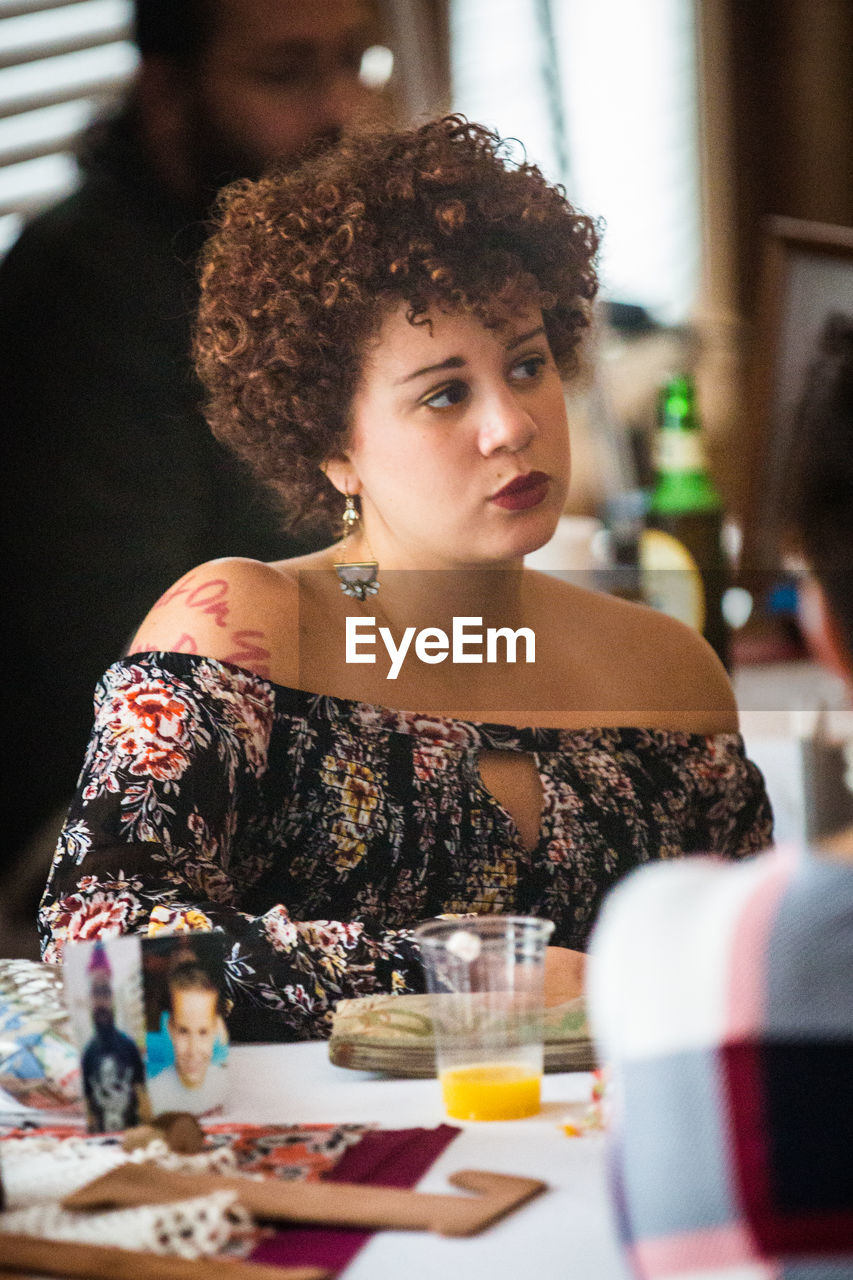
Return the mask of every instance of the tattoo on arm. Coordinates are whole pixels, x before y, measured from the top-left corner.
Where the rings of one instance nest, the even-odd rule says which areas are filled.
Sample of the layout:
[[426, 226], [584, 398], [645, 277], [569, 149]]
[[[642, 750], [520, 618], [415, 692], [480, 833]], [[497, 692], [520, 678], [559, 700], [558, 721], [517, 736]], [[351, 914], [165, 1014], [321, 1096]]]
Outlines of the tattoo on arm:
[[[264, 631], [243, 629], [231, 632], [229, 638], [235, 648], [221, 660], [239, 666], [247, 666], [262, 677], [269, 677], [269, 667], [270, 651], [261, 643], [266, 639]], [[190, 634], [184, 631], [174, 642], [165, 646], [141, 640], [134, 645], [133, 652], [154, 651], [182, 652], [195, 654], [199, 654], [198, 641]]]
[[199, 652], [197, 642], [193, 636], [184, 631], [175, 642], [167, 645], [155, 644], [146, 640], [140, 640], [133, 647], [133, 652], [184, 652], [197, 654]]
[[203, 613], [211, 615], [218, 626], [225, 628], [229, 613], [227, 598], [229, 587], [225, 579], [216, 578], [206, 579], [196, 584], [194, 575], [190, 574], [175, 586], [158, 599], [153, 608], [161, 608], [175, 599], [185, 596], [185, 604], [190, 608], [200, 609]]
[[231, 638], [237, 647], [232, 653], [228, 654], [225, 660], [236, 665], [243, 665], [250, 664], [252, 669], [261, 675], [265, 676], [269, 675], [269, 665], [270, 651], [258, 643], [254, 643], [252, 639], [260, 641], [265, 640], [265, 635], [263, 631], [251, 630], [238, 630], [231, 633]]

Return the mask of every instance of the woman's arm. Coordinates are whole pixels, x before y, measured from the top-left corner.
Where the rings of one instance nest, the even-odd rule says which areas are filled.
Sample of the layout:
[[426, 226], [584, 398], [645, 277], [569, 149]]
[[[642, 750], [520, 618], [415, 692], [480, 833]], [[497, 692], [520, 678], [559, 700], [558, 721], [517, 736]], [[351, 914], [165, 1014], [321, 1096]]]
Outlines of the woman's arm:
[[274, 711], [272, 687], [263, 679], [201, 659], [148, 655], [114, 665], [97, 691], [95, 727], [80, 780], [60, 840], [39, 915], [44, 958], [60, 961], [65, 942], [127, 932], [154, 933], [164, 929], [218, 929], [226, 933], [226, 984], [235, 1006], [230, 1022], [236, 1038], [300, 1039], [326, 1035], [336, 1000], [371, 993], [421, 989], [416, 948], [407, 930], [372, 931], [358, 921], [294, 920], [283, 902], [256, 916], [241, 910], [242, 898], [256, 876], [235, 858], [235, 836], [260, 808]]
[[558, 946], [551, 946], [546, 949], [544, 987], [544, 1000], [546, 1007], [554, 1006], [579, 997], [583, 996], [587, 956], [582, 952]]

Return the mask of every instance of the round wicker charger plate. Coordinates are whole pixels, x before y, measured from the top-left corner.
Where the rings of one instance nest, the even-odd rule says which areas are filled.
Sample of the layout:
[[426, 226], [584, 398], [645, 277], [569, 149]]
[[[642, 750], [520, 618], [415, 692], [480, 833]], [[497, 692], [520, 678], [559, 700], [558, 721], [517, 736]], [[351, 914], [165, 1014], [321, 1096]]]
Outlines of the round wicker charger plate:
[[[380, 1072], [396, 1076], [426, 1078], [436, 1074], [431, 1008], [432, 997], [428, 995], [374, 996], [338, 1002], [329, 1045], [329, 1058], [335, 1065], [355, 1070]], [[589, 1035], [583, 1002], [577, 1000], [545, 1010], [544, 1070], [548, 1073], [566, 1071], [590, 1071], [597, 1067], [593, 1045]]]

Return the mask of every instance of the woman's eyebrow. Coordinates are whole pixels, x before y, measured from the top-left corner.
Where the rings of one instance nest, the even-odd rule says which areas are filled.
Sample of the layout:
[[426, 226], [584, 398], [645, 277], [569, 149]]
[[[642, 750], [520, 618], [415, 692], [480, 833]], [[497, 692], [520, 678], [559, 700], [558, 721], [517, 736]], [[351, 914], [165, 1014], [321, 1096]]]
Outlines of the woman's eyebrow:
[[464, 367], [466, 362], [461, 356], [453, 356], [440, 363], [424, 367], [409, 374], [398, 380], [395, 385], [401, 385], [407, 382], [425, 374], [450, 369], [456, 369]]
[[[464, 367], [466, 363], [465, 358], [458, 356], [453, 356], [442, 362], [421, 368], [399, 379], [395, 385], [401, 385], [422, 375], [452, 369], [456, 369]], [[511, 351], [533, 338], [541, 334], [545, 334], [545, 326], [541, 324], [531, 330], [515, 338], [506, 344], [506, 350]]]
[[506, 346], [506, 351], [511, 351], [529, 340], [546, 332], [544, 324], [540, 324], [531, 330], [521, 335], [509, 342]]

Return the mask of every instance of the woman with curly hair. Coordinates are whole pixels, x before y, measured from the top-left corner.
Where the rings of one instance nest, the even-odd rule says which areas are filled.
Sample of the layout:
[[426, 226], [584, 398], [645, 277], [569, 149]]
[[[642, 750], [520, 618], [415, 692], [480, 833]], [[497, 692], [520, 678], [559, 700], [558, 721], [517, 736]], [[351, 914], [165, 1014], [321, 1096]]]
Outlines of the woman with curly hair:
[[278, 493], [292, 521], [345, 532], [323, 552], [270, 564], [232, 558], [194, 568], [152, 607], [127, 656], [108, 671], [97, 692], [95, 732], [41, 909], [45, 957], [58, 958], [65, 940], [111, 931], [202, 927], [226, 930], [233, 1034], [293, 1038], [323, 1035], [340, 997], [421, 987], [413, 924], [442, 913], [515, 912], [547, 916], [556, 923], [546, 978], [551, 999], [568, 998], [579, 990], [586, 941], [607, 887], [639, 863], [707, 848], [736, 858], [769, 842], [770, 815], [760, 775], [744, 757], [732, 693], [722, 667], [698, 634], [657, 612], [526, 569], [523, 557], [550, 539], [566, 501], [570, 448], [562, 380], [572, 374], [596, 290], [597, 228], [530, 164], [515, 161], [496, 134], [455, 115], [410, 130], [361, 133], [298, 168], [228, 188], [204, 260], [196, 348], [212, 428]]

